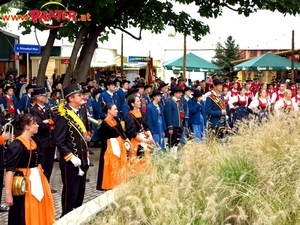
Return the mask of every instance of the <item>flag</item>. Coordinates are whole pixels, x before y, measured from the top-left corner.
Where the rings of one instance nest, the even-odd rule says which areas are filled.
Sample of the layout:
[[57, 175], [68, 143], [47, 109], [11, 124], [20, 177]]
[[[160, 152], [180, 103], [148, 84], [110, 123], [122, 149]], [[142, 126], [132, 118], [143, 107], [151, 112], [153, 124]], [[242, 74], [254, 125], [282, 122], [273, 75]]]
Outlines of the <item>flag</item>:
[[148, 64], [148, 84], [154, 83], [153, 82], [153, 71], [154, 73], [153, 68], [153, 58], [151, 57], [149, 57]]

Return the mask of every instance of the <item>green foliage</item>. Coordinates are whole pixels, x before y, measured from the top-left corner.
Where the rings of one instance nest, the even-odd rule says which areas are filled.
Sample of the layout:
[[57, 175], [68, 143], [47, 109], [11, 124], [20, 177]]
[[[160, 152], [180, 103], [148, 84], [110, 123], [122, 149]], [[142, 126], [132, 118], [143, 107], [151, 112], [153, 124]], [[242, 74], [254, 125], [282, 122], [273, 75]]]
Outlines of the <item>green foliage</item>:
[[233, 64], [232, 66], [231, 61], [240, 59], [239, 49], [239, 45], [237, 45], [236, 46], [235, 41], [230, 35], [224, 43], [224, 47], [220, 42], [217, 43], [215, 51], [215, 55], [213, 58], [212, 63], [213, 63], [221, 68], [223, 73], [229, 72], [232, 71]]
[[18, 73], [17, 69], [15, 68], [8, 68], [6, 73], [6, 77], [12, 74], [16, 77]]

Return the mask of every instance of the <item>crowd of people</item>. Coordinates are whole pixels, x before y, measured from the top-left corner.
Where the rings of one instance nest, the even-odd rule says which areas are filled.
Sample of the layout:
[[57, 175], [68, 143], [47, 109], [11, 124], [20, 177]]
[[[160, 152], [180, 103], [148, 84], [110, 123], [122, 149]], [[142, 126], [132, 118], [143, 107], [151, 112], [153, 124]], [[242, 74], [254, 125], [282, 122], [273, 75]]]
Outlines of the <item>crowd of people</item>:
[[[151, 160], [151, 148], [158, 148], [164, 153], [169, 153], [177, 160], [178, 146], [186, 144], [188, 138], [198, 143], [202, 141], [204, 136], [211, 134], [217, 138], [223, 138], [230, 129], [236, 128], [241, 120], [247, 122], [254, 119], [259, 123], [268, 118], [269, 112], [278, 115], [296, 110], [300, 101], [300, 90], [295, 83], [287, 80], [284, 84], [276, 81], [261, 84], [258, 77], [243, 83], [238, 82], [237, 77], [225, 78], [222, 82], [217, 75], [211, 75], [207, 81], [185, 82], [184, 78], [171, 78], [170, 84], [157, 78], [153, 84], [148, 84], [139, 76], [132, 83], [123, 76], [101, 76], [99, 83], [88, 77], [85, 82], [62, 88], [60, 79], [56, 75], [51, 86], [46, 78], [45, 86], [39, 87], [33, 82], [28, 84], [24, 82], [24, 76], [19, 77], [16, 83], [6, 80], [1, 83], [0, 120], [2, 127], [0, 163], [0, 200], [2, 194], [4, 171], [6, 169], [5, 184], [5, 200], [9, 210], [9, 224], [37, 224], [52, 224], [55, 219], [52, 193], [56, 191], [50, 188], [49, 183], [55, 158], [58, 158], [63, 188], [61, 198], [62, 216], [83, 204], [86, 182], [86, 174], [91, 164], [89, 156], [94, 153], [88, 149], [93, 144], [94, 149], [101, 146], [96, 189], [102, 191], [110, 190], [129, 179], [140, 171], [150, 172], [152, 167]], [[15, 175], [25, 176], [27, 192], [17, 195], [13, 193]], [[6, 130], [10, 123], [18, 132], [16, 138]], [[6, 208], [1, 206], [0, 211], [6, 211]]]

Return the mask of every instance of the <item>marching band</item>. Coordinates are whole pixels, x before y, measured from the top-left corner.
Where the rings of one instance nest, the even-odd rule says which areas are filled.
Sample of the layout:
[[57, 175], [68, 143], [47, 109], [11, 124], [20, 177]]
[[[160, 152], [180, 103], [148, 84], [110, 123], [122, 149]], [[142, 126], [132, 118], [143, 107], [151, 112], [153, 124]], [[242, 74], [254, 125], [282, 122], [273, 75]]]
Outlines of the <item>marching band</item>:
[[[157, 79], [154, 85], [143, 83], [139, 80], [135, 80], [134, 85], [130, 88], [130, 80], [115, 78], [101, 78], [98, 88], [90, 78], [80, 85], [76, 83], [62, 89], [56, 81], [50, 96], [45, 87], [38, 87], [30, 83], [25, 88], [26, 92], [21, 96], [19, 102], [17, 96], [20, 91], [22, 81], [16, 84], [10, 81], [5, 81], [0, 84], [4, 94], [0, 99], [2, 134], [0, 138], [0, 184], [3, 184], [3, 173], [6, 163], [6, 155], [10, 155], [6, 144], [13, 143], [14, 133], [13, 124], [17, 115], [32, 115], [38, 126], [38, 132], [34, 134], [34, 139], [41, 153], [40, 163], [46, 179], [50, 181], [56, 149], [59, 153], [59, 162], [63, 187], [61, 199], [62, 209], [62, 216], [81, 205], [84, 197], [87, 171], [91, 165], [89, 148], [93, 142], [94, 147], [101, 146], [101, 154], [97, 186], [97, 190], [106, 190], [115, 186], [119, 181], [109, 181], [111, 176], [106, 173], [115, 173], [103, 165], [108, 159], [104, 153], [109, 148], [111, 158], [117, 156], [121, 159], [124, 166], [124, 155], [120, 156], [125, 146], [120, 147], [121, 152], [115, 152], [114, 148], [126, 140], [131, 148], [127, 149], [128, 165], [122, 170], [122, 174], [130, 169], [134, 158], [150, 157], [149, 145], [153, 145], [159, 148], [164, 152], [168, 151], [177, 158], [178, 147], [186, 143], [186, 139], [193, 134], [195, 142], [201, 142], [204, 136], [211, 134], [218, 138], [223, 138], [230, 129], [235, 127], [238, 121], [249, 121], [255, 117], [260, 124], [271, 112], [278, 116], [298, 110], [300, 103], [300, 90], [294, 82], [290, 82], [290, 86], [273, 82], [269, 84], [260, 83], [257, 77], [242, 84], [234, 76], [232, 81], [226, 77], [223, 82], [214, 75], [209, 80], [206, 94], [198, 89], [199, 84], [187, 88], [182, 78], [176, 86], [173, 78], [172, 83], [173, 89], [169, 90], [169, 84]], [[7, 211], [1, 204], [0, 211]], [[114, 137], [109, 137], [106, 131], [110, 132]], [[0, 200], [2, 193], [2, 186], [0, 186]], [[109, 162], [117, 162], [117, 158]], [[122, 169], [119, 164], [116, 168]], [[143, 151], [143, 143], [146, 146]]]

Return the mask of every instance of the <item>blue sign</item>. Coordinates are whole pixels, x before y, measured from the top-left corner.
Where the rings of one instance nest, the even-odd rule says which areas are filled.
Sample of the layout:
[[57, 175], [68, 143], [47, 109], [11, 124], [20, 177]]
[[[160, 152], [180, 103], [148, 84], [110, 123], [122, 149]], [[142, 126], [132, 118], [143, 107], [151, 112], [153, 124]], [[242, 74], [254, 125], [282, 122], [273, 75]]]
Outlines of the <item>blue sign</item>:
[[40, 54], [41, 50], [41, 46], [37, 45], [23, 44], [15, 44], [14, 47], [14, 51], [18, 53], [27, 53], [36, 54]]
[[138, 56], [128, 56], [128, 62], [148, 62], [149, 58], [150, 57]]

